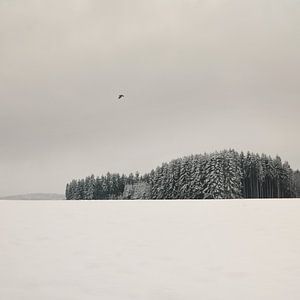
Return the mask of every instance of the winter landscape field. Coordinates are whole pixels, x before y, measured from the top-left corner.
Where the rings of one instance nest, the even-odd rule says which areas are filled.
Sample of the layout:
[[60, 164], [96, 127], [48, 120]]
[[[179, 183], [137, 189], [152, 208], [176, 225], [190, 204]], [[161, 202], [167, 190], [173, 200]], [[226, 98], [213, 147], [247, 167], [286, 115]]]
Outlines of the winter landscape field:
[[0, 201], [0, 299], [15, 300], [103, 300], [155, 299], [159, 300], [174, 299], [196, 300], [201, 299], [259, 300], [300, 299], [300, 217], [300, 200], [294, 200], [162, 201]]

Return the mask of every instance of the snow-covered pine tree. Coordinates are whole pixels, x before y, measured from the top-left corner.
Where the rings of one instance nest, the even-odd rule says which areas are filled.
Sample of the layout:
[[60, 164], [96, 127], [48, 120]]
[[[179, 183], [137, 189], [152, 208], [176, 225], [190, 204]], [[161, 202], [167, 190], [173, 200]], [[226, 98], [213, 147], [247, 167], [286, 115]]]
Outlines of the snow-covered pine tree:
[[78, 200], [82, 199], [81, 196], [81, 180], [76, 180], [76, 184], [75, 186], [74, 193], [73, 195], [75, 200]]
[[259, 155], [257, 163], [257, 167], [258, 185], [258, 197], [261, 198], [263, 197], [263, 183], [265, 180], [265, 176], [266, 174], [265, 169], [260, 156]]
[[296, 185], [294, 175], [292, 170], [288, 162], [284, 162], [283, 165], [283, 169], [285, 174], [285, 179], [286, 179], [284, 183], [285, 189], [285, 194], [284, 196], [288, 198], [291, 198], [296, 196]]
[[161, 167], [157, 167], [156, 169], [151, 171], [151, 197], [154, 199], [159, 199], [161, 196], [161, 192], [160, 188], [161, 182]]
[[264, 154], [262, 154], [260, 158], [261, 171], [260, 178], [262, 186], [262, 190], [261, 197], [266, 198], [268, 197], [268, 182], [269, 178], [268, 171], [269, 167], [268, 166], [269, 162], [268, 161], [268, 157]]
[[171, 172], [171, 164], [169, 163], [167, 164], [166, 164], [164, 172], [164, 199], [172, 199], [172, 195], [173, 185], [174, 184], [173, 180], [173, 176]]
[[252, 191], [251, 174], [251, 155], [249, 151], [248, 151], [244, 160], [244, 173], [245, 191], [245, 198], [252, 198]]
[[204, 193], [205, 173], [206, 166], [208, 159], [207, 154], [203, 154], [205, 155], [196, 155], [194, 161], [195, 168], [192, 177], [192, 190], [193, 198], [196, 199], [203, 199], [204, 197]]
[[74, 179], [73, 179], [70, 184], [69, 187], [69, 199], [75, 199], [75, 195], [77, 187], [77, 181]]
[[102, 189], [101, 178], [98, 176], [97, 175], [95, 182], [95, 188], [94, 195], [94, 199], [98, 200], [101, 199]]
[[185, 199], [189, 198], [190, 177], [189, 164], [189, 159], [188, 157], [184, 157], [180, 162], [180, 173], [178, 183], [178, 189], [179, 195], [178, 195], [180, 199]]
[[163, 163], [161, 167], [161, 176], [160, 193], [160, 198], [163, 199], [168, 199], [168, 195], [169, 177], [169, 171], [168, 165], [167, 163]]
[[204, 198], [207, 199], [221, 199], [225, 197], [224, 178], [223, 165], [223, 158], [222, 154], [218, 152], [213, 152], [215, 153], [210, 154], [206, 165], [205, 174], [205, 179]]
[[157, 195], [157, 199], [164, 199], [164, 193], [165, 195], [164, 186], [164, 165], [162, 165], [162, 166], [158, 168], [156, 176], [156, 181]]
[[282, 168], [282, 163], [281, 158], [277, 155], [274, 161], [273, 162], [274, 166], [275, 180], [275, 187], [276, 185], [275, 195], [273, 195], [277, 198], [280, 198], [281, 196], [281, 186]]
[[85, 199], [90, 200], [94, 199], [95, 183], [95, 179], [94, 175], [90, 175], [92, 176], [88, 176], [85, 183], [86, 184], [85, 189]]
[[65, 191], [65, 194], [66, 200], [70, 200], [71, 198], [70, 188], [70, 184], [68, 183], [67, 183]]
[[235, 150], [231, 150], [227, 151], [225, 150], [220, 153], [223, 163], [223, 173], [224, 185], [223, 190], [224, 188], [224, 193], [223, 198], [228, 199], [230, 199], [241, 198], [242, 186], [242, 178], [239, 159], [239, 154], [234, 151]]
[[112, 174], [111, 179], [112, 184], [111, 185], [111, 197], [109, 198], [113, 199], [116, 199], [118, 194], [117, 178], [116, 174]]
[[172, 160], [168, 165], [168, 177], [167, 194], [167, 199], [174, 199], [174, 198], [176, 191], [176, 178], [175, 180], [176, 172], [176, 165], [177, 161], [176, 160]]
[[172, 167], [172, 175], [173, 179], [172, 190], [172, 199], [179, 199], [180, 197], [180, 192], [179, 183], [180, 173], [181, 159], [176, 159], [173, 164]]

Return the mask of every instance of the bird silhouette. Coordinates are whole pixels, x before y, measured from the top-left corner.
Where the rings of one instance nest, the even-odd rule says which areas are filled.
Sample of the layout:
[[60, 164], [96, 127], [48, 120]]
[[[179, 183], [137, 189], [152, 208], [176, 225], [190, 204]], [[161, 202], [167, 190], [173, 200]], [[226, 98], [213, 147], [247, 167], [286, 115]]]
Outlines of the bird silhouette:
[[124, 97], [123, 93], [122, 95], [121, 93], [118, 97], [118, 99], [120, 99]]

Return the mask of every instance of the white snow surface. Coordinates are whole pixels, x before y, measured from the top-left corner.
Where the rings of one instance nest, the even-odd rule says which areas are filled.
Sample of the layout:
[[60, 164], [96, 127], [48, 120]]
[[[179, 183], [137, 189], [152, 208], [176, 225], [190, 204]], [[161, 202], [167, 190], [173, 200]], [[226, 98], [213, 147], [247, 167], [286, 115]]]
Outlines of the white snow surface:
[[0, 299], [7, 300], [113, 300], [132, 300], [136, 299], [155, 300], [183, 299], [192, 300], [206, 299], [255, 300], [300, 299], [300, 200], [235, 200], [213, 201], [115, 201], [0, 201]]

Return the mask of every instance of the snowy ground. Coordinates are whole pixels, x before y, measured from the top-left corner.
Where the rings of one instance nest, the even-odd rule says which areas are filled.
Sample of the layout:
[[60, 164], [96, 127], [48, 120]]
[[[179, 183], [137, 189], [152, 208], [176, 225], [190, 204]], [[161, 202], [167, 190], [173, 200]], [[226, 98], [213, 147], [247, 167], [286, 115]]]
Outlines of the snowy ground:
[[236, 201], [58, 201], [30, 202], [32, 201], [0, 201], [0, 300], [109, 300], [113, 299], [120, 300], [138, 299], [147, 300], [167, 300], [171, 299], [198, 300], [204, 299], [255, 300], [300, 299], [300, 200], [240, 200]]

